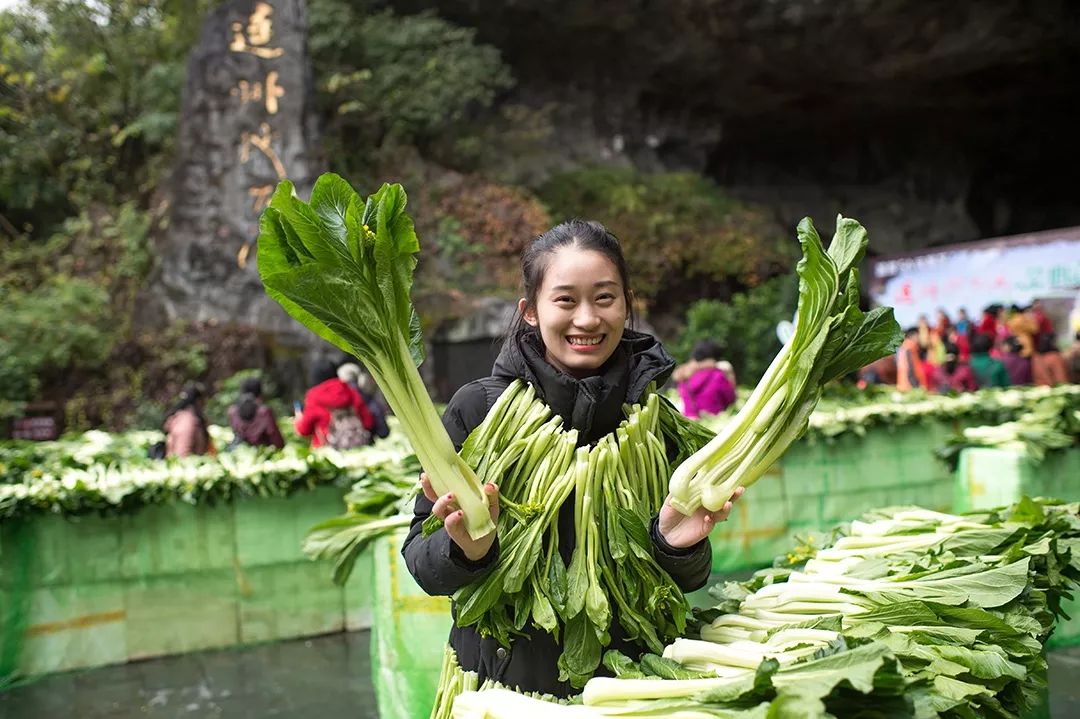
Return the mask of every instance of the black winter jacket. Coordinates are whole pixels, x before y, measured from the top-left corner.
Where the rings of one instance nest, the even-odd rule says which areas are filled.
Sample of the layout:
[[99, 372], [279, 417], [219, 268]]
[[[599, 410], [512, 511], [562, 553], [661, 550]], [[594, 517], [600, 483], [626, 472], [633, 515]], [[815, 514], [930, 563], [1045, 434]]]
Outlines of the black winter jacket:
[[[489, 377], [464, 385], [449, 401], [442, 421], [458, 450], [472, 429], [479, 425], [503, 390], [517, 377], [534, 385], [539, 396], [572, 427], [579, 430], [579, 445], [590, 444], [614, 430], [623, 419], [622, 404], [637, 402], [650, 382], [664, 383], [674, 367], [674, 360], [652, 336], [627, 330], [618, 348], [596, 376], [578, 380], [558, 371], [545, 360], [542, 344], [535, 332], [527, 332], [505, 343]], [[527, 627], [530, 636], [514, 638], [511, 648], [501, 648], [493, 638], [480, 636], [473, 627], [452, 627], [449, 640], [463, 669], [478, 672], [481, 683], [490, 678], [523, 691], [537, 691], [564, 697], [573, 692], [568, 682], [559, 682], [557, 664], [562, 645], [541, 629]], [[497, 539], [487, 556], [475, 562], [469, 560], [443, 529], [424, 539], [420, 528], [434, 505], [421, 493], [414, 506], [414, 516], [402, 550], [410, 573], [429, 595], [448, 595], [481, 578], [494, 567], [500, 553]], [[711, 564], [711, 548], [707, 539], [688, 549], [671, 548], [658, 533], [655, 516], [650, 527], [656, 560], [684, 591], [696, 590], [707, 582]], [[559, 511], [559, 551], [568, 565], [574, 548], [573, 494]], [[625, 640], [617, 615], [612, 615], [611, 646], [637, 658], [643, 649]]]

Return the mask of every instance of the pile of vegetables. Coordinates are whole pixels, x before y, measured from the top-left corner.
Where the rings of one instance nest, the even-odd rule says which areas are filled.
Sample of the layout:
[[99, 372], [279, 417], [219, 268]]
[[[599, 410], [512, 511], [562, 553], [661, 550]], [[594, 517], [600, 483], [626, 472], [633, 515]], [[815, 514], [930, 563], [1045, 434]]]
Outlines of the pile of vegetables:
[[971, 447], [987, 447], [1007, 449], [1023, 452], [1034, 462], [1041, 462], [1049, 451], [1074, 447], [1080, 439], [1080, 395], [1057, 394], [1038, 401], [1032, 409], [1019, 416], [1016, 420], [997, 425], [967, 428], [949, 438], [945, 446], [936, 451], [936, 455], [955, 469], [961, 450]]
[[[648, 393], [646, 403], [626, 408], [626, 418], [615, 431], [590, 447], [578, 447], [577, 430], [564, 430], [562, 418], [537, 399], [533, 387], [519, 380], [511, 384], [462, 446], [461, 457], [485, 479], [498, 479], [503, 510], [499, 519], [500, 558], [493, 572], [455, 593], [457, 625], [476, 625], [479, 631], [509, 647], [513, 635], [531, 624], [563, 639], [564, 650], [559, 660], [560, 675], [580, 688], [598, 667], [616, 614], [625, 635], [659, 651], [665, 641], [683, 632], [688, 605], [679, 588], [655, 561], [647, 525], [664, 501], [669, 470], [665, 437], [683, 457], [701, 446], [706, 437], [689, 428], [682, 434], [676, 428], [689, 424], [658, 393]], [[575, 549], [568, 566], [559, 552], [559, 508], [574, 493]], [[432, 517], [426, 530], [434, 529], [439, 520]]]
[[[30, 468], [20, 469], [21, 481], [0, 484], [0, 520], [55, 514], [74, 516], [84, 514], [126, 512], [143, 506], [179, 502], [190, 504], [231, 500], [251, 496], [282, 496], [323, 485], [347, 486], [371, 475], [398, 472], [410, 451], [403, 442], [386, 440], [360, 451], [313, 450], [291, 445], [280, 451], [244, 446], [213, 456], [195, 456], [179, 459], [147, 460], [142, 434], [110, 438], [99, 432], [83, 450], [73, 447], [76, 442], [64, 442], [64, 452], [51, 454]], [[223, 428], [210, 429], [226, 442], [231, 433]], [[115, 447], [129, 443], [138, 449], [130, 451]], [[48, 452], [57, 448], [41, 447], [36, 452]]]
[[959, 516], [912, 508], [880, 510], [837, 530], [826, 548], [803, 547], [802, 556], [779, 559], [781, 566], [756, 573], [749, 581], [713, 588], [721, 604], [701, 616], [699, 638], [676, 639], [661, 655], [645, 655], [638, 663], [611, 651], [603, 660], [617, 678], [595, 678], [586, 685], [581, 706], [566, 707], [505, 692], [466, 692], [455, 700], [453, 717], [477, 717], [769, 717], [885, 716], [896, 717], [1022, 717], [1040, 704], [1046, 680], [1045, 644], [1061, 611], [1061, 603], [1080, 580], [1080, 505], [1025, 499], [1008, 508]]
[[[892, 428], [916, 423], [937, 422], [959, 425], [995, 425], [1015, 420], [1021, 415], [1032, 410], [1043, 400], [1054, 398], [1062, 400], [1067, 408], [1080, 409], [1080, 385], [1061, 385], [1056, 387], [1028, 386], [1002, 389], [990, 388], [954, 396], [927, 394], [923, 391], [879, 393], [870, 393], [861, 401], [862, 395], [845, 396], [842, 402], [824, 397], [811, 415], [804, 441], [828, 441], [847, 434], [863, 435], [875, 427]], [[701, 419], [702, 423], [713, 431], [720, 431], [737, 413], [729, 410], [722, 414]]]
[[859, 308], [859, 279], [857, 265], [865, 253], [868, 240], [865, 229], [853, 219], [838, 217], [836, 232], [827, 252], [809, 218], [804, 218], [797, 228], [803, 255], [796, 269], [799, 276], [799, 295], [794, 335], [782, 348], [745, 404], [706, 446], [677, 467], [669, 482], [673, 506], [688, 516], [701, 506], [711, 511], [719, 510], [737, 488], [751, 486], [807, 428], [825, 383], [848, 374], [896, 350], [903, 338], [890, 308], [876, 308], [865, 314]]

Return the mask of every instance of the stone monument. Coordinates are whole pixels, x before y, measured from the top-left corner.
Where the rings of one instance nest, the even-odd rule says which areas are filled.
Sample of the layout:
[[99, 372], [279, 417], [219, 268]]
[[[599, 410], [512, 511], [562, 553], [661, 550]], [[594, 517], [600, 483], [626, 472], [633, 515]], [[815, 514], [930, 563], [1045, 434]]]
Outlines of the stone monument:
[[209, 13], [199, 42], [190, 59], [182, 107], [176, 168], [172, 183], [169, 225], [161, 240], [158, 278], [153, 291], [170, 320], [215, 321], [251, 326], [273, 335], [277, 341], [293, 346], [312, 345], [313, 337], [265, 294], [255, 266], [258, 219], [280, 179], [290, 179], [305, 198], [322, 166], [315, 154], [317, 139], [310, 68], [306, 48], [305, 4], [303, 0], [231, 0]]

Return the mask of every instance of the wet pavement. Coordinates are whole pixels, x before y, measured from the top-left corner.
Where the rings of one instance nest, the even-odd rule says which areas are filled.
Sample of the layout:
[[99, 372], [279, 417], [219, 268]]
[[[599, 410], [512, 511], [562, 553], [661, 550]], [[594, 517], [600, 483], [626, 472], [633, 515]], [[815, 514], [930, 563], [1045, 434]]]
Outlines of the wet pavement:
[[378, 719], [370, 674], [369, 632], [352, 632], [224, 651], [202, 652], [51, 676], [0, 693], [0, 719], [231, 719], [261, 719], [269, 716], [284, 719]]
[[[226, 651], [204, 652], [52, 676], [0, 693], [0, 719], [193, 719], [205, 717], [216, 719], [261, 719], [265, 717], [295, 719], [378, 719], [370, 677], [369, 632], [352, 632]], [[1080, 647], [1050, 653], [1051, 719], [1075, 719], [1080, 717]]]

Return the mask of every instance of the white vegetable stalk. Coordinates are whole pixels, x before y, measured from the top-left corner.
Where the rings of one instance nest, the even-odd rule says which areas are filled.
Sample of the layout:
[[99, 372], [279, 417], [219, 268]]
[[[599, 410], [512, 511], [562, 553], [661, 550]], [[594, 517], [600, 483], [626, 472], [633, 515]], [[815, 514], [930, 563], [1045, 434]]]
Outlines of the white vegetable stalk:
[[827, 253], [808, 217], [800, 223], [798, 232], [804, 255], [797, 268], [800, 280], [795, 333], [777, 354], [742, 409], [707, 445], [683, 462], [673, 473], [669, 485], [672, 506], [688, 516], [701, 507], [713, 512], [722, 508], [738, 487], [747, 487], [755, 483], [806, 429], [825, 382], [855, 370], [897, 349], [902, 336], [890, 310], [881, 308], [865, 314], [858, 309], [858, 272], [854, 268], [866, 249], [866, 232], [856, 221], [841, 217]]

